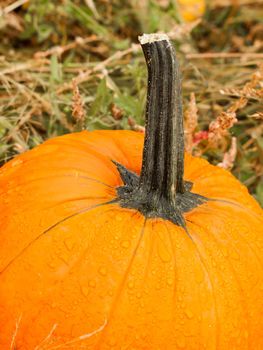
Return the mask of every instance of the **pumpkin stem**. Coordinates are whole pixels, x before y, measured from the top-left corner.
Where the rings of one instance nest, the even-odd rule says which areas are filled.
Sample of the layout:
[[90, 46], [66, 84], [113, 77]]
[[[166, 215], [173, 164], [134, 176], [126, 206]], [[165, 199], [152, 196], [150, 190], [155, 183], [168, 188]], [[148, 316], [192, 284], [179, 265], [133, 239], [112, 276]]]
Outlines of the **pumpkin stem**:
[[183, 179], [184, 169], [184, 139], [183, 118], [181, 88], [181, 80], [178, 61], [176, 57], [175, 51], [167, 35], [163, 34], [145, 34], [139, 38], [145, 57], [148, 70], [148, 85], [146, 109], [146, 130], [143, 154], [142, 169], [140, 179], [140, 187], [149, 192], [155, 192], [159, 198], [163, 197], [170, 202], [175, 202], [176, 194], [185, 192]]
[[192, 183], [183, 180], [184, 168], [184, 138], [181, 87], [181, 81], [178, 63], [174, 50], [167, 36], [163, 34], [150, 34], [139, 38], [146, 60], [148, 71], [148, 88], [146, 108], [146, 130], [143, 153], [142, 169], [139, 177], [119, 163], [113, 161], [118, 170], [124, 184], [117, 188], [118, 202], [122, 207], [135, 209], [141, 212], [147, 218], [154, 217], [166, 219], [182, 227], [187, 231], [183, 213], [189, 211], [208, 200], [204, 197], [191, 192]]

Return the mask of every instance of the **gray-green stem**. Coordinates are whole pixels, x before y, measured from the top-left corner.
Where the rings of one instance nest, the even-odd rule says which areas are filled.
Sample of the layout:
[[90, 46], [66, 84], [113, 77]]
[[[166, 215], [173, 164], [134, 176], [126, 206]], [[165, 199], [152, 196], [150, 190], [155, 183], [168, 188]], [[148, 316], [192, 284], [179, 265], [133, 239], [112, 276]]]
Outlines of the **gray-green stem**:
[[183, 180], [184, 170], [184, 138], [180, 72], [178, 63], [174, 49], [167, 36], [163, 34], [152, 34], [139, 37], [148, 68], [148, 87], [146, 109], [146, 127], [141, 174], [138, 176], [120, 164], [114, 161], [125, 185], [117, 188], [118, 196], [117, 200], [121, 206], [138, 210], [146, 217], [154, 217], [166, 219], [186, 229], [183, 213], [191, 210], [205, 201], [204, 197], [191, 192], [192, 184]]
[[183, 118], [181, 88], [181, 80], [178, 61], [172, 45], [166, 35], [143, 35], [140, 40], [145, 57], [148, 70], [148, 87], [146, 109], [146, 128], [142, 168], [140, 179], [140, 186], [147, 191], [154, 191], [158, 197], [164, 197], [169, 201], [175, 201], [176, 193], [184, 193], [183, 172], [184, 174], [184, 139]]

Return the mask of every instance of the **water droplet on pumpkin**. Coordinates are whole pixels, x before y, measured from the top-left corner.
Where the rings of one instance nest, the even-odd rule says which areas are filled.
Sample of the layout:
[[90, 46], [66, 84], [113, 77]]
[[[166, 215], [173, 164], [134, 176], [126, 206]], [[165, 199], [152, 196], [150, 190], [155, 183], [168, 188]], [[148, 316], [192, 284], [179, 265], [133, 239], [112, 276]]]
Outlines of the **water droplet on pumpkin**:
[[186, 309], [185, 312], [186, 316], [190, 319], [192, 319], [194, 315], [192, 311], [188, 309]]
[[86, 286], [82, 286], [81, 289], [82, 294], [86, 297], [89, 295], [89, 290]]
[[245, 329], [244, 336], [246, 339], [247, 339], [249, 335], [248, 331], [246, 330]]
[[134, 287], [134, 282], [133, 281], [129, 281], [127, 285], [129, 289], [133, 289]]
[[228, 251], [227, 247], [222, 247], [222, 249], [221, 249], [224, 256], [224, 257], [228, 257]]
[[171, 256], [168, 250], [163, 244], [159, 244], [158, 249], [158, 254], [161, 260], [166, 263], [171, 261]]
[[111, 337], [108, 342], [108, 345], [111, 346], [115, 346], [117, 342], [116, 339], [115, 339]]
[[176, 340], [176, 345], [177, 343], [178, 348], [183, 349], [184, 349], [186, 345], [185, 338], [183, 335], [179, 335]]
[[141, 292], [137, 292], [136, 295], [136, 296], [139, 300], [142, 296], [142, 293]]
[[156, 284], [155, 288], [156, 290], [160, 290], [161, 288], [161, 284], [159, 283], [157, 284]]
[[183, 310], [186, 306], [185, 302], [182, 302], [180, 305], [180, 306]]
[[234, 249], [231, 251], [231, 257], [236, 260], [240, 260], [240, 256], [238, 252]]
[[122, 247], [127, 249], [127, 247], [128, 249], [130, 245], [130, 241], [126, 240], [125, 240], [121, 242], [121, 245]]
[[204, 279], [204, 274], [202, 270], [200, 269], [201, 270], [197, 270], [195, 274], [196, 282], [198, 283], [202, 283]]
[[123, 216], [119, 214], [120, 215], [116, 215], [115, 218], [117, 221], [121, 221], [123, 218]]
[[62, 251], [58, 253], [57, 256], [67, 265], [69, 264], [70, 256], [65, 252]]
[[56, 308], [57, 307], [57, 303], [55, 302], [54, 301], [51, 305], [52, 308]]
[[15, 181], [13, 180], [9, 181], [8, 180], [7, 186], [9, 187], [13, 187], [15, 185]]
[[88, 284], [90, 286], [88, 287], [95, 288], [96, 286], [96, 281], [92, 280], [90, 280]]
[[4, 204], [8, 204], [9, 203], [9, 199], [7, 197], [3, 197], [3, 199], [2, 199]]
[[100, 275], [105, 276], [107, 275], [107, 269], [104, 267], [100, 267], [98, 271], [100, 274]]
[[64, 243], [67, 249], [70, 251], [73, 249], [75, 242], [72, 238], [68, 237], [70, 238], [66, 238], [64, 241]]
[[167, 280], [167, 284], [168, 286], [172, 286], [173, 284], [173, 279], [172, 278], [168, 278]]
[[212, 260], [212, 265], [213, 267], [217, 267], [217, 265], [215, 261], [216, 260]]
[[140, 300], [140, 307], [143, 308], [145, 307], [145, 302], [142, 300]]
[[48, 266], [52, 269], [53, 269], [57, 266], [56, 265], [54, 261], [50, 261], [49, 263], [48, 261]]

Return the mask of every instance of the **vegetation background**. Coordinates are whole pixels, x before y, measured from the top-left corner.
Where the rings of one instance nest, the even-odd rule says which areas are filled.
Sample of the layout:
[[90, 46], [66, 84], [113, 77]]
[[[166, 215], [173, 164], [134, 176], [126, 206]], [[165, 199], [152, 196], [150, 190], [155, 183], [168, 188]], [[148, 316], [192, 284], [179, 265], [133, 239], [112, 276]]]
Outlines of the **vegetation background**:
[[[143, 131], [147, 76], [145, 63], [136, 38], [144, 32], [167, 32], [176, 46], [182, 69], [184, 102], [186, 147], [189, 152], [204, 157], [214, 164], [231, 170], [238, 179], [246, 185], [259, 202], [263, 205], [263, 113], [262, 109], [263, 89], [263, 2], [248, 0], [212, 0], [207, 2], [205, 10], [194, 11], [194, 16], [185, 14], [178, 0], [98, 0], [0, 0], [0, 164], [52, 137], [85, 129], [131, 129]], [[195, 0], [194, 6], [202, 5], [202, 0]]]

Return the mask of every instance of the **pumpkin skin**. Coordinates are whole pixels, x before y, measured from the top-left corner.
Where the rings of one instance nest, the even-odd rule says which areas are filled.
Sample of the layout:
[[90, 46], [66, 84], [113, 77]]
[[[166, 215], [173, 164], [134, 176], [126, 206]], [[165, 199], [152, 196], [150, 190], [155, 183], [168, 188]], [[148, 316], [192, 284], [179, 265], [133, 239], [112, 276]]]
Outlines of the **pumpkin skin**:
[[190, 238], [182, 228], [164, 219], [146, 218], [136, 210], [119, 207], [119, 203], [103, 204], [116, 198], [116, 188], [122, 184], [120, 176], [111, 160], [115, 160], [139, 174], [142, 160], [143, 134], [130, 131], [85, 131], [52, 139], [32, 150], [15, 158], [0, 169], [0, 237], [0, 349], [19, 349], [23, 350], [42, 349], [188, 349], [248, 349], [259, 350], [263, 348], [262, 316], [263, 304], [262, 264], [263, 260], [262, 210], [246, 189], [228, 172], [211, 165], [204, 160], [185, 154], [185, 179], [193, 183], [193, 192], [219, 200], [207, 202], [184, 214]]

